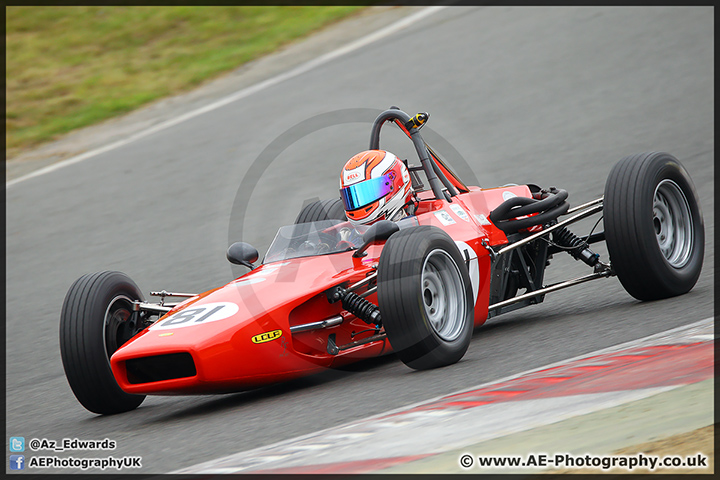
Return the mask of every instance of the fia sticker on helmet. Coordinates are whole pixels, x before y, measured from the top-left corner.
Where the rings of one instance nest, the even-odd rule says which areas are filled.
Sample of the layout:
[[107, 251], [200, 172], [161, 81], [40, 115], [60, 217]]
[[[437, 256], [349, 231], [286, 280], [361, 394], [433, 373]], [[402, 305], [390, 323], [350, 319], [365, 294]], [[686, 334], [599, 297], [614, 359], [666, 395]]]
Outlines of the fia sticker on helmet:
[[471, 221], [470, 220], [469, 216], [467, 213], [460, 205], [456, 204], [451, 204], [450, 207], [457, 216], [461, 219], [467, 222]]
[[435, 214], [436, 218], [445, 226], [451, 225], [456, 223], [454, 219], [445, 211], [443, 210], [439, 210], [441, 211], [435, 212]]
[[149, 330], [175, 329], [177, 328], [201, 325], [216, 321], [225, 319], [237, 313], [239, 309], [238, 305], [230, 302], [217, 302], [198, 305], [191, 305], [179, 311], [152, 325]]

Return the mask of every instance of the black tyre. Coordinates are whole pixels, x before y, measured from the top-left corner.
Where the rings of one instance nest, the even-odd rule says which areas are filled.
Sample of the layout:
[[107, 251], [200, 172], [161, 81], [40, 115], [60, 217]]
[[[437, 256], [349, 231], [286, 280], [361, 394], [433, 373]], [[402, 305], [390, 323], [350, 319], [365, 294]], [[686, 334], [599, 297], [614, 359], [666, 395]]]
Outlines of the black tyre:
[[347, 220], [345, 213], [344, 206], [340, 198], [334, 198], [321, 201], [315, 201], [303, 207], [295, 221], [295, 224], [333, 219], [342, 220]]
[[78, 401], [89, 411], [100, 414], [114, 414], [136, 409], [146, 396], [129, 394], [120, 389], [112, 373], [109, 360], [112, 354], [140, 329], [132, 323], [132, 300], [143, 300], [139, 287], [127, 276], [121, 272], [106, 271], [82, 276], [70, 287], [63, 304], [60, 323], [60, 348], [62, 361], [68, 382]]
[[605, 188], [604, 201], [604, 219], [606, 242], [612, 266], [622, 284], [628, 293], [639, 300], [655, 300], [683, 294], [691, 290], [697, 281], [701, 271], [704, 253], [704, 226], [698, 198], [693, 183], [685, 169], [676, 158], [669, 154], [660, 152], [649, 152], [626, 157], [619, 161], [610, 172]]
[[474, 311], [472, 288], [466, 265], [455, 243], [448, 234], [434, 226], [418, 226], [401, 230], [390, 237], [383, 248], [378, 267], [377, 292], [382, 322], [393, 349], [404, 363], [414, 369], [429, 369], [452, 364], [460, 360], [467, 350], [472, 336]]

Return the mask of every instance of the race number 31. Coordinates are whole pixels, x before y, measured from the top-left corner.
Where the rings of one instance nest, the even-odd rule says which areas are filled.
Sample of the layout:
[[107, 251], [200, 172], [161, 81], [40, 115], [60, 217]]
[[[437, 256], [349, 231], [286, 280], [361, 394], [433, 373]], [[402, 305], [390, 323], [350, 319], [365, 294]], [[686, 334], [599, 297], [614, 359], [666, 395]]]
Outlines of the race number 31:
[[228, 302], [219, 302], [206, 304], [196, 306], [192, 305], [174, 314], [151, 326], [150, 330], [172, 329], [207, 324], [207, 323], [227, 318], [238, 312], [239, 308], [236, 304]]

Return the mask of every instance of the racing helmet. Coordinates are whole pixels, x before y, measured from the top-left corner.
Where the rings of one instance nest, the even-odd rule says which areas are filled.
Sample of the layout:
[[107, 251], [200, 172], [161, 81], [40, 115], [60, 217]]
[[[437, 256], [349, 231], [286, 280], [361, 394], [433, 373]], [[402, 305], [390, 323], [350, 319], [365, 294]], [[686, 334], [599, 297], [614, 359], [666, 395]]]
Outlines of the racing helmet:
[[367, 150], [353, 156], [343, 167], [340, 180], [340, 195], [343, 202], [348, 220], [356, 225], [366, 225], [382, 219], [395, 221], [401, 218], [402, 210], [412, 195], [411, 180], [408, 170], [402, 161], [393, 154], [382, 150]]

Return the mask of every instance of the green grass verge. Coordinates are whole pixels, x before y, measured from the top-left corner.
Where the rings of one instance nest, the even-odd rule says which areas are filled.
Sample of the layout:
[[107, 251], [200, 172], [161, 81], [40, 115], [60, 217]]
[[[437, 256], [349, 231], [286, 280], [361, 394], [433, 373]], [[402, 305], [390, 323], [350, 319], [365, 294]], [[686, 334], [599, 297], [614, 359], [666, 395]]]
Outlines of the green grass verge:
[[62, 7], [6, 7], [6, 154], [9, 159], [24, 148], [32, 147], [75, 129], [127, 112], [156, 99], [187, 90], [213, 77], [275, 50], [280, 46], [357, 11], [357, 6], [286, 6], [170, 7], [66, 6]]

